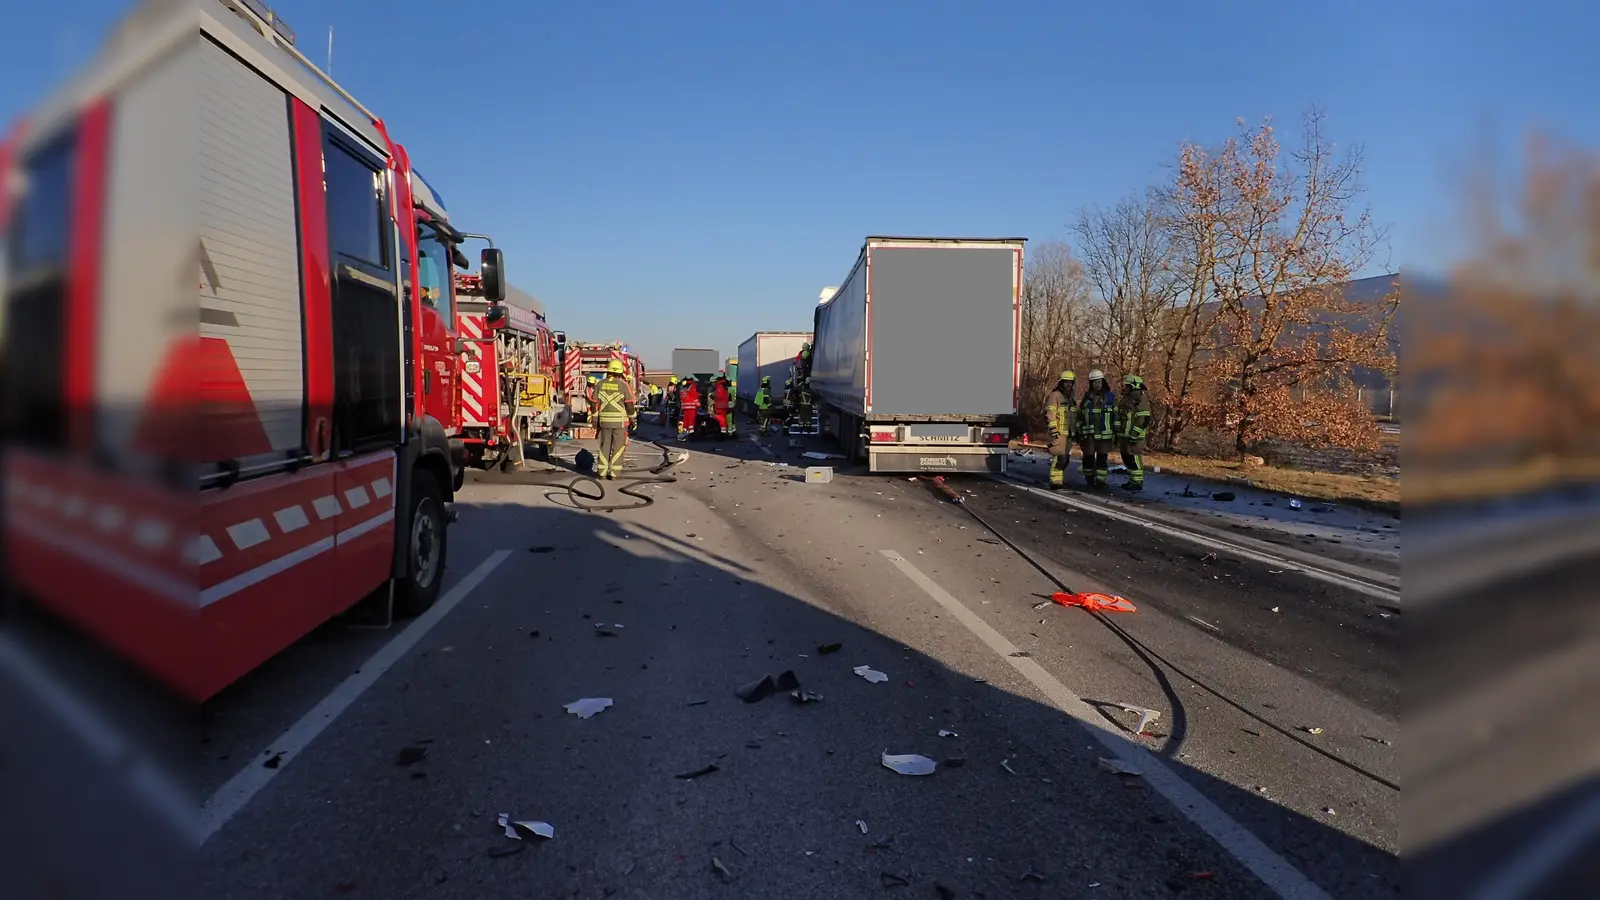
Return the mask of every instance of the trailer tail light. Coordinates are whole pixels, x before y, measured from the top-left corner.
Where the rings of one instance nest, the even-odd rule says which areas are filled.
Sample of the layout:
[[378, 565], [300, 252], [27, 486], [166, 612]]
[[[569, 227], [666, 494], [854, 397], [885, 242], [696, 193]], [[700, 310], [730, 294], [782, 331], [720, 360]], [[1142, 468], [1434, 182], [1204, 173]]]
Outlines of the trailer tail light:
[[875, 443], [889, 443], [897, 441], [897, 429], [891, 429], [887, 430], [873, 430], [871, 433], [871, 441]]
[[1002, 430], [985, 430], [982, 439], [984, 444], [1004, 444], [1008, 442], [1009, 436], [1008, 431]]

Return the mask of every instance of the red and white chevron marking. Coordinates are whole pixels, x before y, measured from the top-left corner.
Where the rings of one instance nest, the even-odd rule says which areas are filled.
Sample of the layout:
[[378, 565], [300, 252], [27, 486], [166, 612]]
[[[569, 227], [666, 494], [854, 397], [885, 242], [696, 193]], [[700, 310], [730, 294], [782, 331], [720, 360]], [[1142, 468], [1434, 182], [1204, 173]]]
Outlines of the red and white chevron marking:
[[[490, 416], [485, 412], [495, 404], [495, 398], [490, 395], [487, 379], [495, 377], [492, 346], [478, 344], [479, 354], [475, 358], [481, 363], [478, 372], [462, 371], [461, 378], [462, 421], [464, 425], [485, 426], [492, 424]], [[482, 340], [488, 333], [486, 316], [462, 315], [459, 320], [463, 337], [468, 340]]]

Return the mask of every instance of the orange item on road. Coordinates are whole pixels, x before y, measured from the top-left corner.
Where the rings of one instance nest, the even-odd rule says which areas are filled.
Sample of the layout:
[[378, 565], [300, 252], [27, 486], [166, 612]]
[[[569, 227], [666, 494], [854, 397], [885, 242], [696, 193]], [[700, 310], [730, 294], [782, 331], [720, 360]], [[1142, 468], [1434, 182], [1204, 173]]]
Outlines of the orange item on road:
[[1057, 592], [1051, 596], [1052, 601], [1063, 606], [1077, 606], [1093, 612], [1136, 612], [1136, 606], [1123, 597], [1094, 592], [1073, 593]]

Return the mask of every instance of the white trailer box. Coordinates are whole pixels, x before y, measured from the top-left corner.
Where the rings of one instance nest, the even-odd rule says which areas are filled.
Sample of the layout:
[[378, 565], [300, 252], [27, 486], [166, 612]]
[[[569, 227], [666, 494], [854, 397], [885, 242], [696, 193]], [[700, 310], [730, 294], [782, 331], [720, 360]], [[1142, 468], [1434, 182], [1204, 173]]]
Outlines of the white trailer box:
[[1005, 472], [1008, 430], [1016, 418], [1019, 367], [1020, 307], [1025, 239], [868, 237], [840, 289], [815, 308], [811, 385], [823, 431], [836, 437], [851, 462], [866, 457], [872, 472]]
[[763, 376], [770, 378], [775, 400], [780, 398], [793, 361], [813, 335], [809, 332], [758, 332], [738, 346], [738, 405], [749, 412], [754, 410], [753, 401]]

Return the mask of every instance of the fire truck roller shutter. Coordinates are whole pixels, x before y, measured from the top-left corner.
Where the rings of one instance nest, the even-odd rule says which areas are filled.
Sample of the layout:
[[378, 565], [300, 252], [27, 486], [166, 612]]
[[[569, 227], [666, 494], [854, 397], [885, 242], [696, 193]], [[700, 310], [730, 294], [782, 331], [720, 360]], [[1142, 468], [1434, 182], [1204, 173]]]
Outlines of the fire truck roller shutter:
[[304, 368], [299, 248], [287, 94], [209, 42], [200, 41], [199, 118], [195, 183], [198, 187], [201, 287], [199, 334], [209, 344], [200, 378], [201, 396], [222, 412], [201, 421], [202, 445], [209, 451], [203, 460], [273, 456], [304, 445], [303, 400]]

